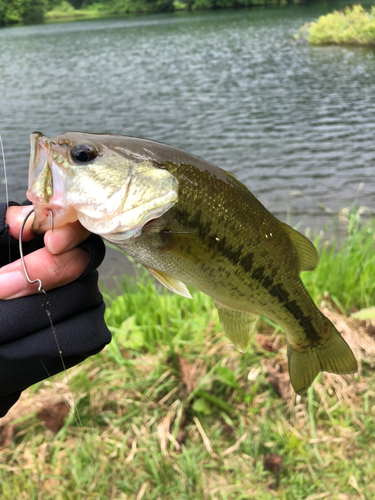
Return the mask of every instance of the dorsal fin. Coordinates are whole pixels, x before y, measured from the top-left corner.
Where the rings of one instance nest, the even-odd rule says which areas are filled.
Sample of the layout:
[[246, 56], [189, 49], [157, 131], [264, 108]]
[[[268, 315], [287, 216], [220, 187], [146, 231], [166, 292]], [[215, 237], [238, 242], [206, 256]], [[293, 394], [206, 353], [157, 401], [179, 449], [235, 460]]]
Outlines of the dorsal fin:
[[309, 239], [297, 231], [286, 224], [281, 222], [282, 227], [287, 233], [291, 241], [297, 252], [300, 262], [300, 271], [311, 271], [315, 269], [318, 264], [319, 260], [319, 255], [316, 249]]

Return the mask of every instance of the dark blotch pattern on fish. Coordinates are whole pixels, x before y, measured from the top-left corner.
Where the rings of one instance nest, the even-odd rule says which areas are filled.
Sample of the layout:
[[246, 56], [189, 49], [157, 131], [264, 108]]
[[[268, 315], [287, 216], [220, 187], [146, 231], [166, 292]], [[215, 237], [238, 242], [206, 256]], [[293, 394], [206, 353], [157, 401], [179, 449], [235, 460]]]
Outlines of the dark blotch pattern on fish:
[[255, 268], [251, 275], [252, 278], [257, 281], [263, 285], [263, 281], [265, 268], [266, 267], [263, 266]]
[[175, 205], [174, 210], [176, 219], [198, 232], [198, 236], [207, 244], [209, 248], [217, 251], [234, 263], [239, 264], [246, 273], [250, 274], [252, 279], [256, 281], [283, 305], [283, 306], [298, 322], [303, 330], [304, 330], [312, 345], [322, 342], [313, 324], [311, 317], [305, 314], [295, 299], [290, 299], [290, 294], [281, 283], [275, 283], [274, 279], [270, 276], [265, 274], [266, 270], [264, 266], [259, 266], [254, 269], [254, 253], [246, 253], [246, 249], [242, 246], [233, 247], [223, 236], [219, 241], [212, 237], [212, 229], [211, 224], [205, 221], [203, 212], [199, 209], [193, 214], [184, 210], [181, 206]]
[[290, 300], [290, 295], [285, 289], [282, 284], [278, 283], [268, 286], [265, 280], [260, 284], [267, 289], [269, 293], [277, 299], [285, 308], [289, 312], [295, 317], [302, 328], [303, 328], [312, 344], [316, 344], [320, 342], [320, 337], [317, 332], [312, 322], [311, 317], [305, 315], [301, 308], [294, 299]]
[[236, 248], [229, 244], [225, 237], [218, 240], [213, 237], [207, 237], [211, 232], [211, 226], [203, 221], [202, 212], [198, 210], [192, 217], [192, 214], [180, 209], [175, 208], [175, 214], [176, 220], [185, 224], [188, 223], [191, 228], [195, 231], [198, 231], [198, 235], [208, 246], [211, 249], [219, 252], [229, 260], [234, 263], [238, 263], [243, 267], [244, 271], [249, 273], [252, 269], [254, 257], [253, 253], [244, 254], [244, 248], [242, 245]]
[[254, 258], [254, 254], [252, 253], [248, 253], [239, 259], [239, 262], [243, 268], [245, 272], [250, 273], [252, 269], [253, 265]]

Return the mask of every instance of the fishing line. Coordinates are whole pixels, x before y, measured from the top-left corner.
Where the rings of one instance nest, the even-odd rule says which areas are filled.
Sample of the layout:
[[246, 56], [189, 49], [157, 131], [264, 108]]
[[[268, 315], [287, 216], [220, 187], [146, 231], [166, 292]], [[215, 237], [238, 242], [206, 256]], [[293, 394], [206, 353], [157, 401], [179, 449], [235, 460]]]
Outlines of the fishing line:
[[[21, 226], [19, 236], [19, 249], [23, 270], [27, 281], [31, 284], [38, 284], [38, 294], [45, 297], [45, 303], [42, 299], [42, 306], [46, 313], [49, 319], [50, 325], [58, 350], [63, 369], [69, 385], [70, 381], [65, 363], [63, 358], [62, 351], [59, 345], [55, 328], [53, 324], [51, 310], [51, 305], [48, 300], [47, 293], [43, 287], [42, 281], [38, 278], [32, 280], [29, 275], [26, 268], [22, 246], [22, 236], [25, 225], [29, 217], [34, 212], [33, 208], [25, 217]], [[57, 387], [57, 391], [66, 405], [70, 414], [72, 415], [77, 426], [83, 429], [83, 426], [78, 409], [75, 411], [71, 408], [68, 401]], [[53, 214], [52, 210], [48, 209], [50, 220], [51, 231], [53, 232], [54, 227]], [[89, 451], [89, 456], [93, 472], [95, 469], [94, 459]], [[42, 365], [45, 370], [48, 377], [51, 376], [42, 360], [40, 360]], [[74, 406], [76, 408], [76, 403], [73, 392], [72, 394]], [[89, 444], [87, 439], [83, 434], [83, 439], [88, 446]], [[99, 485], [100, 494], [102, 495], [103, 490], [101, 485]]]
[[3, 162], [4, 179], [5, 187], [6, 202], [7, 208], [9, 205], [8, 185], [7, 178], [7, 171], [6, 167], [5, 156], [3, 147], [3, 143], [1, 133], [0, 135], [0, 146]]
[[[47, 292], [44, 290], [42, 282], [39, 278], [32, 280], [29, 275], [26, 267], [22, 245], [22, 237], [25, 225], [29, 217], [35, 210], [31, 209], [24, 219], [20, 229], [19, 238], [19, 252], [24, 273], [27, 280], [30, 284], [38, 284], [38, 294], [46, 299], [44, 302], [42, 298], [42, 306], [48, 317], [50, 325], [58, 350], [64, 372], [69, 384], [70, 382], [66, 366], [63, 357], [62, 351], [59, 344], [55, 328], [52, 319], [51, 303], [48, 300]], [[69, 410], [73, 415], [76, 422], [79, 426], [83, 426], [78, 414], [78, 418], [77, 419], [64, 396], [60, 393], [61, 396]], [[52, 210], [48, 209], [50, 220], [51, 231], [53, 232], [54, 227], [53, 214]], [[42, 360], [41, 361], [48, 377], [51, 376]]]
[[[59, 354], [64, 373], [69, 384], [70, 384], [70, 380], [66, 366], [63, 358], [63, 354], [59, 344], [52, 318], [52, 311], [51, 304], [48, 299], [47, 293], [43, 287], [42, 281], [39, 278], [32, 280], [29, 275], [26, 266], [22, 244], [22, 236], [27, 220], [34, 211], [34, 209], [31, 209], [24, 219], [19, 232], [19, 250], [23, 271], [27, 280], [31, 284], [38, 284], [38, 293], [41, 297], [42, 301], [42, 306], [48, 317], [50, 326]], [[72, 392], [73, 402], [73, 409], [66, 398], [61, 392], [54, 382], [52, 382], [56, 389], [56, 391], [61, 397], [73, 418], [77, 426], [83, 429], [83, 426], [78, 409], [75, 411], [73, 410], [77, 407], [74, 395]], [[4, 177], [6, 196], [6, 205], [9, 206], [7, 175], [2, 139], [0, 134], [0, 146], [3, 160], [4, 170]], [[54, 227], [53, 213], [52, 210], [48, 210], [50, 218], [50, 224], [51, 230], [53, 233]], [[42, 359], [40, 361], [48, 377], [52, 377]], [[89, 456], [93, 472], [95, 469], [94, 459], [89, 451]], [[9, 236], [9, 262], [11, 261], [10, 238]], [[103, 490], [101, 485], [99, 485], [100, 495]], [[83, 438], [89, 446], [87, 439], [83, 434]]]
[[[64, 371], [67, 376], [67, 370], [63, 358], [61, 349], [59, 345], [55, 329], [53, 324], [51, 312], [51, 305], [48, 299], [47, 294], [43, 287], [42, 281], [38, 278], [31, 280], [27, 271], [25, 263], [22, 245], [22, 237], [24, 228], [29, 216], [34, 212], [33, 208], [25, 217], [21, 226], [19, 236], [19, 249], [21, 260], [22, 265], [25, 276], [27, 280], [30, 284], [34, 284], [38, 283], [38, 291], [39, 295], [45, 296], [46, 301], [42, 305], [43, 309], [45, 310], [50, 322], [51, 329], [57, 346], [61, 361]], [[53, 219], [53, 214], [52, 210], [48, 209], [50, 217], [51, 232], [54, 228]]]
[[[8, 182], [7, 179], [7, 171], [5, 157], [2, 138], [1, 133], [0, 135], [0, 146], [3, 163], [4, 180], [5, 188], [6, 207], [8, 208], [9, 204]], [[10, 236], [8, 239], [8, 246], [9, 262], [11, 262], [11, 255]]]

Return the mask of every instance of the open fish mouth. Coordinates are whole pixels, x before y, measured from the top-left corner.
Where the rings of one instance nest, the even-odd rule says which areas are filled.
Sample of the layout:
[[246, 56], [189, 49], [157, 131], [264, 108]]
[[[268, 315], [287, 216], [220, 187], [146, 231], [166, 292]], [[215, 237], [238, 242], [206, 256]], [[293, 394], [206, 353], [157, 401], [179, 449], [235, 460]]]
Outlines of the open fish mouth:
[[34, 215], [33, 230], [41, 234], [50, 229], [50, 215], [49, 211], [52, 211], [54, 220], [54, 227], [58, 227], [78, 220], [78, 215], [76, 210], [72, 207], [65, 206], [64, 195], [65, 178], [64, 171], [58, 163], [53, 158], [52, 148], [53, 143], [40, 132], [34, 132], [30, 137], [31, 151], [29, 169], [29, 188], [27, 192], [27, 197], [32, 203], [34, 207]]

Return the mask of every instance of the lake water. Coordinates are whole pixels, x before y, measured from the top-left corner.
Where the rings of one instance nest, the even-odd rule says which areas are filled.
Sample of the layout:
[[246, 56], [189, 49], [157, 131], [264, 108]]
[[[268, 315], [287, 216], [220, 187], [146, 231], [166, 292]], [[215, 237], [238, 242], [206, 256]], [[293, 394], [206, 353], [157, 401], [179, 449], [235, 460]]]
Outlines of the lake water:
[[293, 41], [292, 36], [306, 22], [343, 5], [331, 2], [305, 6], [293, 6], [275, 9], [254, 8], [250, 10], [189, 13], [131, 17], [118, 19], [0, 29], [0, 128], [7, 157], [10, 199], [21, 200], [25, 198], [29, 151], [29, 134], [37, 129], [49, 136], [70, 130], [116, 133], [150, 138], [178, 146], [206, 159], [236, 174], [274, 215], [286, 221], [288, 211], [291, 223], [320, 229], [330, 218], [321, 205], [335, 211], [356, 201], [375, 210], [375, 49], [348, 47], [313, 47]]

